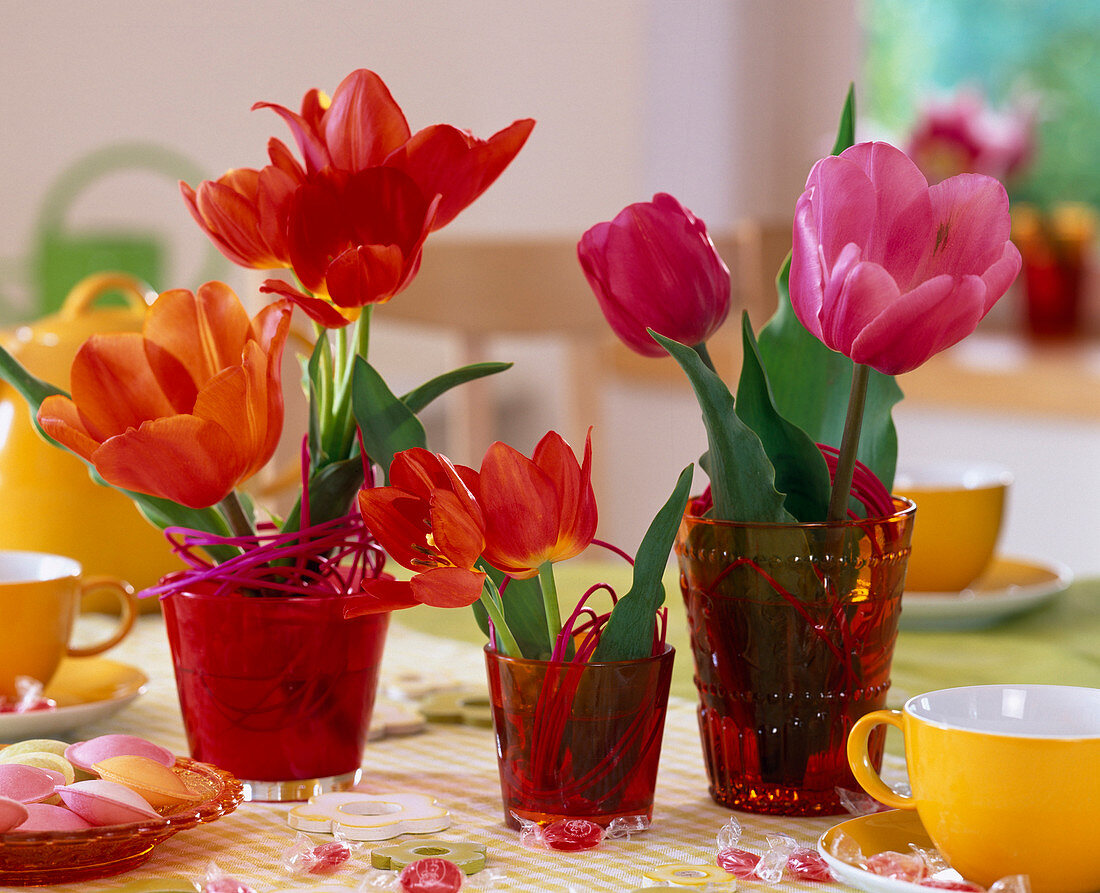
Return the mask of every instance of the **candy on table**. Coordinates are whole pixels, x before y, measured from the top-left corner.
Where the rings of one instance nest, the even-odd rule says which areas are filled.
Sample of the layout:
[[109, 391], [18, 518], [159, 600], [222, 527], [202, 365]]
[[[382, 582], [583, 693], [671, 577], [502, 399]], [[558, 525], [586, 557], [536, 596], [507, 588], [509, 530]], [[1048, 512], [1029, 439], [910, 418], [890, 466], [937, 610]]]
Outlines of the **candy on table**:
[[649, 829], [650, 821], [645, 815], [616, 817], [605, 828], [595, 822], [581, 818], [571, 818], [561, 819], [543, 826], [524, 818], [513, 811], [512, 816], [520, 825], [519, 837], [521, 845], [530, 849], [552, 849], [566, 851], [578, 851], [596, 848], [604, 839], [629, 840], [631, 834]]
[[352, 846], [341, 840], [335, 840], [317, 845], [305, 834], [299, 833], [290, 849], [283, 854], [283, 864], [287, 871], [293, 874], [307, 873], [316, 875], [331, 874], [351, 859], [353, 852]]
[[716, 864], [736, 878], [746, 879], [754, 878], [757, 865], [761, 859], [759, 855], [739, 847], [742, 829], [736, 818], [731, 817], [715, 836], [718, 849]]
[[428, 857], [410, 863], [401, 870], [398, 876], [398, 883], [403, 893], [457, 893], [463, 885], [463, 871], [454, 863], [440, 857]]
[[680, 863], [666, 863], [644, 871], [643, 876], [646, 880], [662, 882], [676, 886], [695, 886], [736, 884], [736, 880], [732, 875], [715, 865]]
[[395, 870], [399, 871], [409, 864], [430, 857], [439, 857], [456, 865], [467, 875], [474, 874], [485, 868], [487, 857], [487, 846], [469, 841], [461, 841], [437, 839], [419, 839], [396, 844], [391, 844], [376, 848], [371, 852], [371, 861], [372, 867], [383, 870]]
[[349, 792], [332, 792], [314, 796], [306, 803], [293, 807], [286, 818], [291, 827], [310, 833], [337, 833], [351, 840], [385, 840], [407, 833], [430, 833], [442, 831], [451, 825], [450, 813], [429, 795], [410, 793], [386, 794], [374, 794], [353, 791]]
[[846, 811], [855, 816], [862, 816], [888, 810], [888, 806], [875, 799], [862, 790], [854, 790], [837, 787], [836, 790], [840, 803]]
[[198, 884], [182, 876], [174, 875], [133, 881], [121, 887], [113, 889], [113, 893], [200, 893], [201, 888]]
[[148, 758], [167, 767], [173, 766], [176, 760], [174, 754], [169, 750], [137, 736], [121, 734], [109, 734], [69, 745], [65, 751], [65, 758], [75, 766], [88, 772], [94, 772], [94, 765], [112, 757], [125, 756], [140, 756]]
[[831, 882], [836, 880], [824, 858], [816, 851], [808, 848], [798, 847], [790, 855], [786, 864], [786, 870], [791, 876], [800, 880], [823, 882]]
[[224, 873], [216, 863], [212, 862], [207, 866], [206, 877], [206, 882], [203, 887], [201, 893], [257, 893], [253, 888]]
[[755, 871], [756, 876], [765, 883], [776, 884], [781, 880], [789, 858], [797, 847], [793, 838], [787, 835], [781, 834], [767, 836], [768, 848], [757, 865]]
[[144, 756], [121, 755], [106, 758], [94, 764], [92, 768], [100, 778], [121, 784], [140, 794], [153, 808], [174, 806], [199, 799], [201, 795], [189, 789], [180, 777], [164, 764]]
[[0, 834], [15, 828], [27, 820], [29, 814], [26, 806], [20, 801], [6, 797], [0, 796]]
[[916, 883], [928, 876], [928, 866], [924, 859], [918, 854], [907, 854], [894, 851], [885, 851], [867, 857], [863, 863], [863, 867], [869, 872], [879, 876], [912, 883]]
[[100, 826], [136, 822], [146, 819], [160, 819], [159, 815], [141, 795], [124, 785], [100, 779], [93, 779], [58, 788], [57, 792], [65, 806], [94, 826]]

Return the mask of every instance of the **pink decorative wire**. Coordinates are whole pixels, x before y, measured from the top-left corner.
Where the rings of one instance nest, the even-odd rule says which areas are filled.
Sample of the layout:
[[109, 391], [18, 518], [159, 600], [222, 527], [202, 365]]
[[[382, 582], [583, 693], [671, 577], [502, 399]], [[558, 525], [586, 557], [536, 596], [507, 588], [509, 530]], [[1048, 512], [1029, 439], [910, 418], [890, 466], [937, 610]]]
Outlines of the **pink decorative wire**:
[[[863, 505], [868, 518], [887, 517], [895, 513], [893, 498], [885, 486], [870, 468], [857, 460], [855, 464], [850, 495]], [[817, 443], [818, 447], [826, 461], [831, 479], [835, 479], [838, 463], [839, 451], [833, 447], [825, 444]], [[854, 518], [858, 517], [853, 511], [849, 511], [849, 517]]]
[[[367, 529], [359, 512], [355, 510], [339, 518], [312, 525], [308, 483], [309, 460], [308, 443], [304, 437], [301, 452], [302, 496], [300, 507], [300, 529], [282, 534], [275, 525], [267, 522], [257, 525], [257, 534], [244, 536], [221, 536], [185, 527], [167, 527], [165, 532], [174, 553], [189, 568], [169, 575], [157, 585], [141, 591], [140, 597], [163, 597], [175, 591], [200, 585], [202, 591], [220, 595], [244, 592], [258, 595], [342, 596], [359, 590], [362, 579], [376, 579], [382, 574], [385, 560], [384, 552]], [[227, 546], [240, 550], [240, 554], [219, 563], [211, 562], [204, 553], [209, 546]], [[373, 472], [363, 450], [365, 486], [373, 486]]]

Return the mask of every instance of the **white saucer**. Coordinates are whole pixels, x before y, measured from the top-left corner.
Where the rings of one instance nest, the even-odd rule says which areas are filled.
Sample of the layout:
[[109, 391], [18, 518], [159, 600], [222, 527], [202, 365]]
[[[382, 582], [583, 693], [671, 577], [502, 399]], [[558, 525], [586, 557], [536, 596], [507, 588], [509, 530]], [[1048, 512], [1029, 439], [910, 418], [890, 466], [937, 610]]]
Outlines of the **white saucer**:
[[45, 697], [53, 699], [58, 705], [55, 709], [15, 713], [0, 713], [0, 741], [9, 743], [30, 738], [51, 738], [78, 727], [105, 719], [127, 705], [146, 690], [148, 677], [135, 667], [100, 657], [80, 658], [65, 658], [44, 693]]
[[[839, 834], [846, 834], [855, 840], [865, 857], [889, 851], [911, 854], [910, 843], [927, 850], [935, 849], [914, 810], [890, 810], [848, 820], [829, 829], [818, 840], [818, 850], [836, 877], [855, 888], [873, 893], [930, 893], [933, 888], [876, 874], [832, 856], [833, 845]], [[953, 870], [947, 868], [933, 876], [945, 880], [961, 880], [961, 876]]]
[[979, 579], [967, 589], [952, 593], [920, 592], [904, 592], [900, 628], [907, 630], [958, 630], [988, 627], [1019, 613], [1038, 607], [1064, 591], [1072, 581], [1072, 572], [1063, 564], [1015, 557], [999, 556]]

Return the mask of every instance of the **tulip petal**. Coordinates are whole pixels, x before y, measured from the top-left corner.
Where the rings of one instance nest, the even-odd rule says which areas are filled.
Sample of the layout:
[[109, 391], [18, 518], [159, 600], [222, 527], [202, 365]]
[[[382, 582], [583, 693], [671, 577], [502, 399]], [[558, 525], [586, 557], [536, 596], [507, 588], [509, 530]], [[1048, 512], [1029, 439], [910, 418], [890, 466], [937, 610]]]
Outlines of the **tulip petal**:
[[204, 283], [195, 293], [182, 289], [167, 290], [158, 297], [153, 310], [147, 315], [143, 333], [146, 341], [162, 348], [183, 364], [197, 386], [223, 369], [241, 363], [243, 345], [250, 332], [250, 319], [236, 296], [223, 282]]
[[342, 314], [332, 303], [316, 298], [297, 289], [281, 279], [267, 279], [260, 288], [260, 292], [266, 294], [277, 294], [291, 301], [305, 312], [313, 321], [326, 328], [341, 328], [353, 321], [354, 316]]
[[515, 576], [530, 576], [548, 559], [557, 541], [560, 512], [560, 498], [554, 483], [547, 474], [530, 460], [508, 445], [497, 441], [487, 451], [480, 470], [480, 504], [485, 517], [486, 541], [485, 557], [491, 565]]
[[336, 168], [348, 171], [358, 171], [381, 164], [386, 156], [409, 140], [410, 130], [404, 115], [383, 81], [372, 71], [360, 69], [347, 75], [334, 92], [331, 104], [323, 116], [322, 135], [327, 146], [332, 163]]
[[204, 508], [221, 501], [236, 486], [243, 464], [241, 455], [232, 436], [218, 425], [192, 416], [172, 416], [144, 422], [137, 428], [106, 440], [94, 454], [93, 461], [102, 476], [117, 487], [160, 497], [194, 508]]
[[484, 550], [485, 538], [479, 511], [476, 515], [470, 513], [467, 504], [455, 493], [445, 490], [434, 490], [430, 502], [430, 511], [432, 534], [436, 547], [454, 566], [471, 569]]
[[88, 434], [83, 421], [75, 404], [70, 398], [59, 395], [51, 395], [41, 402], [36, 418], [46, 434], [77, 455], [90, 462], [100, 442]]
[[177, 413], [176, 409], [164, 393], [149, 364], [142, 335], [135, 333], [114, 333], [103, 335], [93, 335], [79, 348], [71, 368], [71, 393], [89, 435], [99, 441], [121, 433], [150, 419]]
[[476, 139], [466, 132], [447, 124], [432, 125], [416, 133], [386, 159], [386, 165], [400, 169], [409, 174], [426, 196], [443, 195], [439, 211], [433, 223], [433, 231], [442, 228], [474, 201], [495, 181], [523, 147], [535, 124], [534, 119], [521, 119], [499, 131], [487, 140]]
[[479, 599], [484, 585], [486, 574], [455, 567], [439, 567], [416, 575], [410, 582], [413, 594], [417, 602], [437, 607], [463, 607], [471, 605]]
[[410, 570], [422, 570], [428, 553], [427, 532], [430, 528], [428, 502], [411, 496], [405, 491], [395, 487], [376, 487], [361, 489], [358, 496], [359, 508], [368, 529], [391, 558]]
[[387, 612], [414, 607], [422, 603], [415, 598], [411, 584], [407, 581], [400, 581], [389, 579], [369, 579], [362, 582], [362, 595], [349, 600], [344, 615], [345, 619], [370, 614]]
[[583, 464], [579, 466], [572, 450], [560, 435], [552, 431], [541, 439], [532, 456], [533, 461], [555, 482], [560, 500], [560, 516], [558, 537], [552, 557], [554, 561], [566, 560], [585, 550], [595, 535], [597, 526], [597, 507], [591, 483], [591, 428], [587, 434]]

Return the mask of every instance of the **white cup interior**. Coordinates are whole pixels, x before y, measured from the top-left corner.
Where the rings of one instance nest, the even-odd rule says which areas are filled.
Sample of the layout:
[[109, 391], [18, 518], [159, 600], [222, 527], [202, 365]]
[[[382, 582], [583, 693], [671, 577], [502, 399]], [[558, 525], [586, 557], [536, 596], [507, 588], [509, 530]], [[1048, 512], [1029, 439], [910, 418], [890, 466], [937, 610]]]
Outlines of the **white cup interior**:
[[958, 461], [940, 461], [901, 466], [895, 476], [895, 487], [904, 491], [927, 489], [980, 489], [998, 486], [1009, 486], [1014, 478], [1007, 466], [995, 463]]
[[1100, 738], [1100, 689], [1055, 685], [1002, 684], [954, 688], [931, 692], [913, 697], [905, 705], [904, 710], [916, 719], [944, 728], [1018, 737], [1071, 739]]
[[81, 572], [80, 564], [72, 558], [46, 553], [22, 551], [0, 551], [0, 585], [28, 582], [45, 581], [79, 576]]

